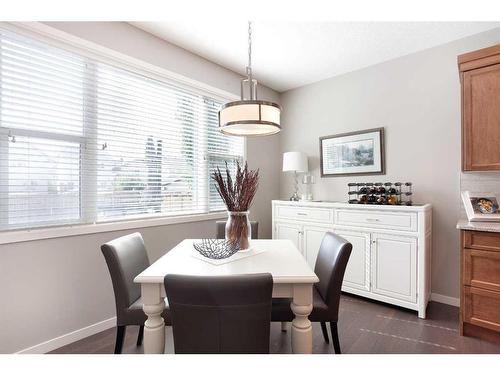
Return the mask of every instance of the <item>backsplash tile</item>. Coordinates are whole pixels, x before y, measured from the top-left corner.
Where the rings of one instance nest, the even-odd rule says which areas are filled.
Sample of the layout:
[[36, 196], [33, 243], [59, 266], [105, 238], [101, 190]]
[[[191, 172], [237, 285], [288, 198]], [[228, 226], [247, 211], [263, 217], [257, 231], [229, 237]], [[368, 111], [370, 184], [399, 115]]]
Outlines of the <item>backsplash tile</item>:
[[500, 172], [475, 172], [471, 173], [461, 173], [460, 181], [461, 191], [467, 190], [475, 192], [500, 192]]

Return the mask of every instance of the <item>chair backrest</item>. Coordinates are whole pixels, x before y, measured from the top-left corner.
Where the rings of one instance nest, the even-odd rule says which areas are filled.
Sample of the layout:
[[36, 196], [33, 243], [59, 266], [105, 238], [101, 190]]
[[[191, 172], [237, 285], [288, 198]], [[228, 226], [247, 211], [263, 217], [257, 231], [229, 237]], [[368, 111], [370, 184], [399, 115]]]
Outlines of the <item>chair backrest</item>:
[[133, 279], [150, 265], [143, 239], [140, 233], [134, 233], [113, 240], [102, 245], [101, 249], [106, 261], [112, 281], [114, 291], [118, 323], [123, 311], [141, 296], [141, 292], [140, 285], [133, 282]]
[[[216, 221], [216, 238], [219, 239], [224, 239], [225, 237], [225, 231], [226, 221]], [[258, 239], [258, 222], [256, 221], [250, 221], [251, 227], [251, 239]]]
[[315, 272], [320, 281], [315, 286], [328, 307], [334, 314], [338, 316], [338, 311], [342, 284], [345, 271], [352, 249], [352, 244], [347, 241], [343, 238], [331, 232], [327, 232], [322, 240], [315, 266]]
[[169, 274], [165, 276], [164, 283], [171, 313], [175, 352], [188, 354], [239, 353], [269, 353], [270, 325], [273, 282], [271, 274], [256, 274], [232, 276], [211, 276], [201, 277]]

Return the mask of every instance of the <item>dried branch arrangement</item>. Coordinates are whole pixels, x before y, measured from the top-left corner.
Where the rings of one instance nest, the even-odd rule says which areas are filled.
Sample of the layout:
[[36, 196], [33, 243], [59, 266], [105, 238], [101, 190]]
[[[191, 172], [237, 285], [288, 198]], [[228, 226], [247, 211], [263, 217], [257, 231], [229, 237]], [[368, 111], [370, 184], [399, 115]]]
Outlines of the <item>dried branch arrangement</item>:
[[229, 216], [226, 225], [226, 238], [233, 246], [239, 250], [249, 249], [249, 240], [251, 236], [251, 229], [248, 217], [246, 213], [250, 206], [257, 191], [259, 178], [259, 171], [249, 170], [246, 162], [243, 170], [237, 161], [236, 175], [233, 182], [233, 180], [226, 162], [226, 172], [222, 174], [219, 168], [213, 173], [212, 177], [215, 182], [216, 189], [224, 202], [229, 212]]
[[224, 202], [228, 211], [235, 212], [243, 212], [248, 210], [257, 191], [259, 178], [259, 170], [249, 170], [246, 162], [243, 170], [238, 161], [234, 183], [226, 161], [225, 173], [221, 173], [220, 169], [217, 166], [217, 170], [213, 172], [212, 178], [215, 182], [216, 189]]

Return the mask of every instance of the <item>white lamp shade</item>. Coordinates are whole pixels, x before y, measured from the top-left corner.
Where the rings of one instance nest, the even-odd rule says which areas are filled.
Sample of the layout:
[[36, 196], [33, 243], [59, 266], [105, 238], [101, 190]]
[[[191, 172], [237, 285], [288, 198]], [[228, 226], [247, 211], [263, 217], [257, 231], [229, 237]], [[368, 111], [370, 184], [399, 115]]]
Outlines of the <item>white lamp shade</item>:
[[280, 117], [281, 109], [279, 105], [269, 102], [257, 100], [242, 100], [225, 104], [219, 112], [219, 128], [221, 132], [228, 135], [247, 136], [258, 136], [269, 135], [277, 133], [281, 130], [280, 123]]
[[287, 152], [283, 154], [283, 171], [308, 172], [308, 162], [307, 155], [301, 152]]

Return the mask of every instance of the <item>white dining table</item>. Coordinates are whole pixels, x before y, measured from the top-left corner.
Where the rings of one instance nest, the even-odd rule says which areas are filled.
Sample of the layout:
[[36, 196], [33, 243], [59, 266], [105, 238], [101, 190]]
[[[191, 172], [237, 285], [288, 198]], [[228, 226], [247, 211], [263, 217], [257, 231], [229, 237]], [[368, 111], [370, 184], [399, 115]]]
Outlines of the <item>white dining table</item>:
[[293, 353], [312, 353], [312, 327], [308, 317], [312, 310], [313, 284], [319, 281], [316, 275], [293, 243], [289, 240], [251, 240], [251, 249], [245, 257], [233, 256], [219, 264], [214, 264], [202, 258], [193, 247], [193, 243], [202, 240], [185, 239], [151, 265], [134, 279], [135, 283], [141, 283], [141, 293], [144, 311], [147, 316], [144, 331], [144, 352], [149, 354], [156, 353], [164, 353], [165, 347], [165, 331], [164, 322], [161, 314], [165, 307], [165, 299], [164, 276], [170, 274], [213, 276], [238, 275], [260, 273], [270, 273], [273, 278], [273, 298], [291, 298], [291, 308], [295, 316], [291, 326], [291, 341]]

